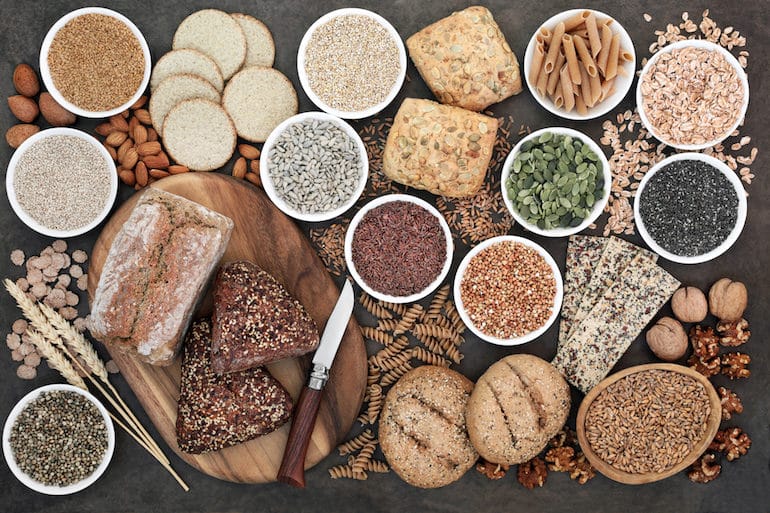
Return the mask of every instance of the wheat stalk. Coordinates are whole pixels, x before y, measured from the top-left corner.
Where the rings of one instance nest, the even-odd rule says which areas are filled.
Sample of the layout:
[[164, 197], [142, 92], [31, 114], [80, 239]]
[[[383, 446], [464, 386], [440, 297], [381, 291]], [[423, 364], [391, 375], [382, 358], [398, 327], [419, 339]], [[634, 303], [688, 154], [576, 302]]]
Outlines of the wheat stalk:
[[26, 333], [41, 355], [46, 358], [51, 367], [58, 371], [65, 379], [69, 383], [74, 386], [84, 390], [88, 390], [85, 382], [72, 365], [58, 349], [39, 332], [33, 329], [28, 328]]

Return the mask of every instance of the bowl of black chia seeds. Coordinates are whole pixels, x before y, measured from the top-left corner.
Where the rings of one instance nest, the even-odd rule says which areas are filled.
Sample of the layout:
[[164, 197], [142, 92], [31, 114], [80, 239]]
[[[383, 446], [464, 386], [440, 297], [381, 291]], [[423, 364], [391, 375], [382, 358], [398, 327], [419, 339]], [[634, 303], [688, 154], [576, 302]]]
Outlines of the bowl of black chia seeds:
[[297, 55], [298, 74], [302, 87], [312, 102], [324, 111], [344, 119], [360, 119], [372, 116], [384, 109], [395, 98], [404, 82], [407, 66], [406, 50], [399, 34], [393, 26], [381, 16], [371, 11], [357, 8], [343, 8], [328, 13], [313, 23], [302, 38]]
[[454, 245], [450, 229], [446, 221], [436, 208], [420, 198], [404, 194], [389, 194], [373, 200], [360, 209], [350, 222], [345, 239], [345, 259], [350, 274], [362, 289], [374, 298], [394, 303], [412, 303], [423, 298], [437, 288], [444, 281], [452, 264]]
[[90, 231], [102, 222], [113, 207], [118, 189], [117, 173], [114, 162], [102, 144], [93, 137], [79, 130], [59, 127], [41, 131], [24, 141], [11, 157], [6, 173], [6, 190], [11, 207], [19, 218], [30, 228], [47, 236], [61, 238], [73, 237]]
[[5, 423], [3, 433], [3, 451], [7, 464], [17, 479], [32, 490], [49, 495], [65, 495], [75, 493], [88, 487], [101, 476], [109, 464], [114, 450], [115, 438], [114, 427], [107, 411], [99, 401], [88, 392], [73, 386], [62, 384], [55, 384], [41, 387], [29, 393], [20, 400], [11, 411]]
[[308, 112], [296, 115], [286, 120], [276, 127], [264, 143], [260, 165], [260, 174], [265, 192], [277, 207], [286, 214], [297, 219], [310, 222], [326, 221], [342, 214], [354, 204], [363, 192], [368, 175], [368, 156], [362, 139], [349, 124], [335, 116], [320, 112]]
[[680, 153], [664, 159], [649, 170], [640, 183], [634, 203], [634, 213], [639, 233], [650, 248], [664, 258], [678, 263], [691, 264], [706, 262], [715, 258], [727, 251], [739, 237], [745, 222], [747, 211], [747, 204], [745, 192], [737, 175], [727, 166], [715, 158], [699, 153]]
[[540, 235], [550, 237], [564, 237], [583, 231], [600, 216], [609, 199], [612, 180], [608, 162], [600, 147], [588, 136], [578, 131], [561, 127], [551, 127], [536, 131], [521, 139], [511, 151], [503, 165], [501, 183], [503, 199], [513, 218], [526, 229]]

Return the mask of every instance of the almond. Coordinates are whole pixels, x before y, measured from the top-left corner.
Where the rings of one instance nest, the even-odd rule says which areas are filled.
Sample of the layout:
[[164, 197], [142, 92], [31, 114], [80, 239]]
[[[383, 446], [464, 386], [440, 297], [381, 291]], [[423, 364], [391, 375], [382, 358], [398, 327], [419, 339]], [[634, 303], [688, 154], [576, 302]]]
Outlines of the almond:
[[106, 122], [100, 124], [96, 126], [95, 131], [98, 134], [102, 136], [106, 136], [115, 131], [116, 130], [110, 122]]
[[124, 118], [119, 114], [117, 114], [110, 117], [109, 120], [113, 127], [118, 130], [124, 132], [128, 132], [129, 128], [128, 124]]
[[[140, 145], [147, 142], [147, 136], [148, 136], [146, 127], [140, 124], [136, 124], [138, 125], [133, 129], [132, 133], [135, 144]], [[132, 118], [135, 119], [137, 118]]]
[[123, 157], [123, 159], [119, 161], [123, 166], [128, 169], [132, 169], [136, 166], [139, 159], [139, 156], [135, 148], [131, 147], [126, 152]]
[[8, 97], [8, 105], [11, 112], [18, 120], [24, 123], [32, 123], [39, 113], [38, 107], [35, 101], [22, 95], [16, 95]]
[[[139, 144], [137, 147], [138, 155], [142, 157], [156, 155], [160, 153], [162, 149], [160, 143], [156, 141], [150, 141]], [[166, 166], [169, 164], [167, 162]]]
[[32, 124], [19, 124], [11, 126], [5, 133], [7, 144], [13, 148], [18, 148], [27, 138], [40, 131], [40, 127]]
[[167, 156], [161, 151], [158, 155], [149, 155], [142, 158], [143, 162], [150, 168], [167, 169], [170, 163]]
[[133, 134], [134, 130], [140, 123], [138, 119], [132, 116], [128, 123], [129, 128], [128, 132], [132, 134]]
[[151, 117], [147, 109], [137, 109], [134, 113], [134, 115], [142, 124], [147, 125], [152, 125]]
[[113, 161], [117, 161], [117, 153], [115, 148], [106, 144], [106, 140], [103, 144], [103, 145], [110, 155]]
[[233, 167], [232, 176], [238, 178], [242, 178], [246, 175], [247, 169], [247, 163], [245, 157], [239, 157], [236, 161]]
[[142, 95], [134, 104], [130, 106], [130, 109], [133, 110], [141, 109], [147, 102], [148, 101], [148, 97], [146, 95]]
[[129, 117], [130, 113], [128, 109], [123, 111], [120, 114], [120, 116], [127, 120]]
[[150, 127], [147, 128], [148, 136], [148, 141], [157, 141], [158, 139], [158, 135], [154, 128]]
[[241, 155], [247, 159], [251, 160], [258, 159], [260, 155], [260, 150], [253, 146], [248, 144], [238, 144], [238, 150]]
[[27, 64], [20, 64], [16, 66], [13, 75], [13, 81], [16, 91], [23, 96], [30, 98], [38, 94], [40, 89], [39, 82], [37, 75], [33, 68]]
[[74, 124], [76, 120], [76, 116], [62, 107], [47, 91], [40, 94], [39, 103], [40, 112], [46, 121], [53, 126], [66, 126]]
[[127, 170], [122, 168], [118, 168], [118, 173], [120, 180], [125, 184], [129, 186], [134, 186], [136, 183], [136, 178], [135, 174], [131, 170]]
[[258, 160], [252, 160], [250, 163], [250, 169], [253, 173], [260, 174], [260, 161]]
[[135, 172], [136, 178], [136, 184], [142, 187], [146, 186], [149, 178], [148, 175], [147, 167], [143, 165], [141, 167], [137, 165]]
[[175, 164], [176, 165], [172, 165], [168, 166], [168, 170], [170, 174], [179, 174], [187, 172], [189, 172], [189, 170], [186, 166]]
[[262, 186], [260, 175], [252, 172], [248, 172], [245, 176], [245, 179], [257, 186]]
[[114, 131], [107, 136], [104, 142], [109, 146], [118, 147], [122, 145], [128, 138], [128, 134], [124, 132], [118, 131]]
[[169, 172], [159, 169], [150, 169], [149, 171], [149, 175], [153, 178], [160, 179], [169, 176], [170, 174]]
[[117, 150], [117, 156], [119, 161], [122, 161], [126, 152], [128, 151], [128, 149], [133, 147], [133, 143], [130, 139], [126, 139], [120, 146]]

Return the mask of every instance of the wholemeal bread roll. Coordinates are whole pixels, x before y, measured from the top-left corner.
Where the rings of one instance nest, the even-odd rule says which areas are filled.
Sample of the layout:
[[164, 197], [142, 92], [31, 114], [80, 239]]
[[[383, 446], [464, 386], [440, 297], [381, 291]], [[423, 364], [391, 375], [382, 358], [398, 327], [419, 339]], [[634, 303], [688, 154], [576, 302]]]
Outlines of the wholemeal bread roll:
[[219, 103], [221, 98], [219, 92], [207, 80], [191, 74], [183, 74], [169, 76], [161, 82], [151, 96], [149, 103], [149, 111], [153, 127], [158, 133], [162, 135], [163, 124], [168, 113], [178, 104], [187, 99], [202, 98]]
[[244, 68], [254, 66], [272, 67], [274, 62], [275, 50], [274, 40], [270, 31], [264, 23], [257, 19], [249, 15], [241, 13], [234, 13], [230, 15], [239, 23], [245, 35], [247, 44], [247, 51], [245, 61], [243, 65]]
[[547, 362], [533, 355], [511, 355], [496, 362], [480, 377], [468, 402], [466, 413], [466, 418], [470, 439], [482, 458], [490, 462], [511, 465], [525, 462], [535, 457], [564, 425], [570, 411], [570, 392], [568, 384], [557, 370]]
[[183, 20], [178, 27], [173, 38], [172, 49], [177, 50], [183, 48], [192, 48], [198, 50], [212, 58], [217, 64], [225, 80], [234, 75], [241, 67], [245, 60], [247, 49], [246, 39], [239, 23], [227, 13], [214, 9], [205, 9], [193, 13]]
[[153, 69], [150, 81], [150, 88], [153, 93], [160, 83], [165, 79], [173, 75], [188, 74], [197, 76], [207, 81], [221, 94], [224, 87], [224, 80], [220, 71], [217, 65], [210, 57], [199, 51], [187, 48], [187, 49], [174, 50], [167, 53], [157, 61]]
[[421, 488], [437, 488], [454, 482], [476, 463], [478, 454], [471, 444], [466, 429], [464, 412], [468, 398], [473, 388], [473, 383], [459, 373], [447, 368], [427, 365], [416, 368], [404, 375], [389, 391], [384, 402], [379, 428], [379, 438], [382, 451], [391, 467], [405, 482]]
[[316, 349], [319, 343], [319, 336], [315, 323], [299, 301], [292, 297], [286, 289], [276, 279], [253, 263], [241, 261], [224, 264], [218, 272], [214, 284], [214, 298], [212, 350], [212, 370], [219, 374], [238, 371], [266, 364], [278, 360], [300, 356]]
[[287, 422], [290, 417], [293, 405], [290, 395], [284, 388], [266, 369], [261, 367], [219, 376], [212, 371], [210, 356], [211, 334], [210, 322], [204, 319], [194, 323], [185, 343], [176, 426], [178, 445], [182, 451], [195, 454], [217, 450], [240, 443], [271, 432]]
[[480, 112], [491, 105], [522, 91], [522, 83], [517, 59], [488, 9], [477, 5], [455, 13], [423, 29], [405, 41], [410, 55], [422, 77], [440, 102]]
[[107, 345], [132, 355], [150, 364], [166, 366], [172, 363], [202, 292], [228, 244], [233, 227], [230, 219], [190, 200], [149, 187], [145, 190], [121, 229], [115, 237], [107, 255], [92, 303], [90, 330], [94, 337]]
[[483, 184], [494, 146], [498, 124], [497, 119], [456, 107], [441, 105], [429, 100], [406, 98], [395, 117], [384, 148], [382, 169], [386, 176], [397, 182], [443, 196], [456, 197], [465, 197], [475, 195]]

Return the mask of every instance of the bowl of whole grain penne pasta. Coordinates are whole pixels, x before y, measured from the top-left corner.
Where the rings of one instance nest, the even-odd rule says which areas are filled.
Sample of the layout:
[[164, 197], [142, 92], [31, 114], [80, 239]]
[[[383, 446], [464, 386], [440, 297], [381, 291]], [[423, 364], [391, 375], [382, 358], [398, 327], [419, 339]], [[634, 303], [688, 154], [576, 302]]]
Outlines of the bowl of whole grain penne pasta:
[[564, 118], [578, 120], [592, 119], [607, 113], [621, 102], [630, 89], [635, 73], [636, 58], [632, 40], [626, 31], [615, 19], [599, 11], [586, 9], [573, 9], [555, 15], [542, 24], [532, 37], [525, 52], [524, 63], [525, 79], [536, 100], [549, 111]]

